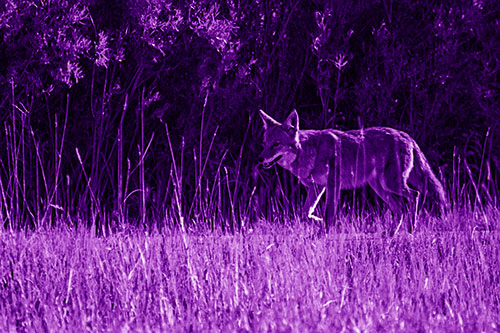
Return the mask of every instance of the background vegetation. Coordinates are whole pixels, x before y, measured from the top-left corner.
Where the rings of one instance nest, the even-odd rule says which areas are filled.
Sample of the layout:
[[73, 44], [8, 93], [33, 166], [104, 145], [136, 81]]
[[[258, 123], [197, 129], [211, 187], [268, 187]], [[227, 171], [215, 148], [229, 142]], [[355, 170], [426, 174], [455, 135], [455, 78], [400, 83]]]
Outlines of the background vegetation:
[[260, 107], [281, 120], [295, 107], [300, 113], [302, 127], [350, 129], [381, 124], [405, 130], [416, 138], [436, 171], [441, 173], [455, 202], [496, 205], [500, 120], [499, 89], [500, 7], [496, 1], [368, 1], [171, 1], [149, 0], [106, 1], [21, 0], [7, 1], [0, 6], [0, 172], [0, 218], [5, 226], [24, 227], [50, 224], [62, 217], [69, 225], [91, 224], [104, 231], [126, 223], [163, 226], [183, 220], [188, 227], [197, 224], [233, 230], [263, 213], [267, 216], [278, 210], [294, 210], [302, 195], [296, 180], [280, 170], [264, 174], [254, 166], [260, 147], [261, 124], [256, 112]]

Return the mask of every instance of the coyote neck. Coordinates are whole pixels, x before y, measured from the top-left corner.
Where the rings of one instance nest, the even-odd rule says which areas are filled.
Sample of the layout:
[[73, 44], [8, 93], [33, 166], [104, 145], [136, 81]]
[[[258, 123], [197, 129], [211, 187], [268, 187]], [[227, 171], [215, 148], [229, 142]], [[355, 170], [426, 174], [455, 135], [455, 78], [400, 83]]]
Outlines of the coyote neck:
[[295, 160], [287, 165], [281, 165], [286, 169], [296, 176], [304, 185], [309, 186], [315, 184], [326, 187], [328, 170], [328, 161], [334, 156], [335, 142], [335, 136], [329, 131], [299, 130], [299, 141], [300, 143]]

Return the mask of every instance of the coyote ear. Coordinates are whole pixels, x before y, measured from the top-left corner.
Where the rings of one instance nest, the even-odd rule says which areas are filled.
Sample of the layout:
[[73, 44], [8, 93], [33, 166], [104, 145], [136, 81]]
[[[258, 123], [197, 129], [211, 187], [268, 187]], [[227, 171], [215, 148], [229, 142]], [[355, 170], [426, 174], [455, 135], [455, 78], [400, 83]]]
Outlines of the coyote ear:
[[284, 127], [287, 128], [291, 128], [295, 130], [299, 130], [299, 119], [297, 111], [294, 109], [287, 118], [284, 123]]
[[259, 110], [260, 115], [263, 122], [263, 126], [266, 131], [270, 126], [277, 125], [277, 126], [281, 125], [281, 124], [262, 110]]

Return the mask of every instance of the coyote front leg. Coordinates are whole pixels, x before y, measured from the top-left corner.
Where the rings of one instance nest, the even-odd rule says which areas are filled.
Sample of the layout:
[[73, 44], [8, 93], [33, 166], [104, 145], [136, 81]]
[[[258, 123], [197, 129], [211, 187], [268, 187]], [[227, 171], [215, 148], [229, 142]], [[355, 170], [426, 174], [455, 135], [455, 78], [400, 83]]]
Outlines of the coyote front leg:
[[325, 225], [327, 233], [331, 224], [333, 224], [339, 231], [340, 225], [337, 221], [337, 214], [340, 198], [340, 192], [342, 187], [340, 173], [341, 175], [341, 167], [340, 144], [338, 140], [335, 143], [335, 149], [334, 158], [330, 159], [328, 166], [329, 167], [326, 190], [326, 204]]
[[320, 222], [324, 220], [320, 217], [316, 216], [314, 213], [320, 200], [322, 196], [325, 192], [326, 188], [322, 188], [322, 189], [318, 195], [314, 186], [309, 186], [307, 189], [307, 195], [306, 200], [304, 205], [304, 209], [307, 210], [307, 217], [314, 220]]

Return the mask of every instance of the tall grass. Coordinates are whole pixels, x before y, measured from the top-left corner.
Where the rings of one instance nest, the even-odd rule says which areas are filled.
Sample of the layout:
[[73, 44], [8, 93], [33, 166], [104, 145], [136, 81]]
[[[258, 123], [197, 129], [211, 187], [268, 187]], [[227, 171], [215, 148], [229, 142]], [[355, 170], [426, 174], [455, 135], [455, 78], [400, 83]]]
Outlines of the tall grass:
[[[178, 227], [185, 233], [188, 229], [235, 231], [250, 227], [257, 218], [273, 219], [300, 216], [302, 201], [300, 185], [293, 176], [286, 178], [268, 173], [255, 167], [252, 177], [241, 172], [252, 117], [251, 116], [237, 157], [229, 157], [226, 149], [217, 160], [211, 158], [219, 128], [217, 127], [207, 143], [203, 141], [205, 112], [210, 93], [207, 89], [202, 108], [198, 149], [186, 160], [184, 137], [172, 139], [168, 124], [164, 123], [165, 132], [155, 134], [166, 138], [170, 164], [161, 166], [170, 172], [165, 188], [153, 188], [149, 183], [152, 177], [146, 177], [151, 169], [146, 166], [146, 160], [155, 161], [155, 154], [151, 148], [156, 138], [154, 132], [146, 136], [144, 120], [145, 96], [150, 94], [143, 89], [137, 108], [139, 139], [136, 147], [124, 147], [123, 126], [128, 108], [128, 95], [125, 96], [116, 135], [117, 139], [111, 147], [105, 145], [103, 133], [108, 128], [113, 128], [108, 123], [96, 127], [89, 150], [83, 151], [65, 142], [71, 105], [69, 94], [65, 98], [63, 126], [55, 113], [51, 142], [53, 156], [41, 147], [41, 143], [27, 118], [27, 112], [22, 104], [12, 104], [10, 122], [5, 123], [6, 161], [1, 163], [0, 192], [0, 216], [5, 226], [12, 230], [53, 226], [63, 223], [77, 226], [81, 223], [92, 228], [97, 234], [109, 234], [132, 224], [146, 229]], [[498, 185], [494, 176], [498, 170], [492, 170], [489, 130], [474, 160], [480, 161], [480, 165], [470, 165], [470, 160], [454, 150], [450, 180], [440, 177], [448, 191], [453, 207], [451, 219], [462, 210], [471, 211], [482, 216], [484, 226], [490, 224], [486, 210], [498, 206]], [[364, 205], [358, 205], [363, 196], [363, 191], [353, 191], [352, 200], [343, 200], [345, 212], [355, 216]], [[76, 160], [72, 179], [62, 173], [62, 160], [69, 157]], [[194, 169], [194, 179], [185, 179], [185, 168]], [[362, 214], [375, 215], [380, 210], [370, 209]], [[277, 181], [273, 185], [267, 181], [270, 177]], [[103, 110], [91, 110], [96, 114], [103, 114]], [[212, 165], [211, 172], [207, 172], [207, 165]], [[179, 142], [180, 147], [175, 147], [173, 141]], [[124, 151], [135, 152], [131, 157]], [[131, 209], [135, 209], [136, 214], [130, 214]]]

